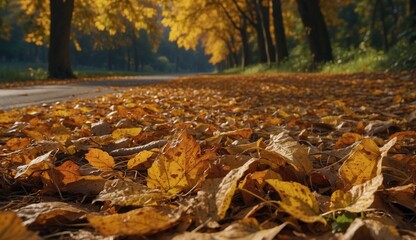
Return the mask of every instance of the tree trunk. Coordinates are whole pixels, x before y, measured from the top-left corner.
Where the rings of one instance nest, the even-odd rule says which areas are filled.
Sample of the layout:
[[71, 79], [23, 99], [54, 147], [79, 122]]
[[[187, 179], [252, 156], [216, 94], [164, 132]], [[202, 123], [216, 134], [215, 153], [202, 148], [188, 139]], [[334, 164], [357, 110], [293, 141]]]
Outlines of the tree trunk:
[[289, 56], [286, 40], [285, 32], [282, 14], [281, 1], [279, 0], [274, 0], [272, 1], [274, 28], [276, 54], [277, 62], [279, 63], [288, 58]]
[[74, 7], [74, 0], [50, 0], [50, 12], [51, 16], [50, 31], [50, 42], [48, 58], [48, 77], [51, 78], [61, 79], [68, 78], [76, 78], [71, 69], [70, 56], [70, 36], [72, 16], [73, 11]]
[[261, 21], [257, 21], [255, 29], [256, 30], [257, 44], [258, 45], [259, 61], [261, 63], [267, 63], [268, 61], [267, 53], [266, 48], [265, 39], [263, 33]]
[[242, 41], [242, 48], [241, 67], [243, 68], [246, 66], [251, 64], [251, 55], [249, 41], [247, 30], [247, 24], [246, 19], [243, 18], [243, 23], [241, 28], [240, 29], [240, 34]]
[[410, 25], [410, 34], [409, 39], [410, 43], [415, 43], [416, 41], [416, 0], [409, 0], [409, 7]]
[[298, 6], [298, 10], [300, 14], [302, 21], [307, 33], [309, 42], [310, 49], [312, 53], [312, 58], [314, 63], [319, 62], [325, 62], [332, 61], [333, 59], [332, 51], [328, 32], [324, 18], [320, 9], [319, 0], [297, 0]]
[[258, 21], [260, 25], [261, 29], [261, 33], [263, 36], [265, 43], [264, 42], [265, 47], [266, 57], [268, 65], [272, 65], [270, 63], [275, 61], [275, 53], [273, 44], [270, 31], [270, 24], [269, 5], [265, 6], [262, 4], [262, 0], [256, 0], [255, 3], [256, 8], [258, 17]]

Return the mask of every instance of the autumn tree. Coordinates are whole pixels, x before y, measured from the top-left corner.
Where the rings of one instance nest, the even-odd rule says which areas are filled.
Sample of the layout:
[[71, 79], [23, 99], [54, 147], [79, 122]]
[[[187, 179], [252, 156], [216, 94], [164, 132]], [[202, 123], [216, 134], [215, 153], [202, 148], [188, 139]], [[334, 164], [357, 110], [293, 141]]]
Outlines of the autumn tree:
[[111, 37], [120, 32], [127, 32], [127, 23], [132, 23], [136, 30], [144, 29], [150, 32], [156, 32], [160, 30], [158, 27], [158, 1], [154, 0], [142, 0], [138, 1], [130, 0], [96, 0], [92, 1], [82, 0], [54, 0], [46, 1], [24, 0], [18, 0], [15, 4], [21, 9], [19, 21], [27, 26], [26, 41], [35, 43], [38, 45], [49, 45], [48, 71], [50, 78], [69, 78], [74, 77], [71, 67], [70, 60], [70, 48], [71, 38], [76, 44], [76, 40], [70, 30], [82, 31], [85, 34], [91, 34], [97, 31], [107, 31]]
[[327, 62], [333, 60], [332, 50], [328, 32], [324, 17], [321, 11], [320, 6], [319, 0], [297, 0], [298, 8], [306, 33], [308, 37], [309, 45], [312, 55], [313, 62]]

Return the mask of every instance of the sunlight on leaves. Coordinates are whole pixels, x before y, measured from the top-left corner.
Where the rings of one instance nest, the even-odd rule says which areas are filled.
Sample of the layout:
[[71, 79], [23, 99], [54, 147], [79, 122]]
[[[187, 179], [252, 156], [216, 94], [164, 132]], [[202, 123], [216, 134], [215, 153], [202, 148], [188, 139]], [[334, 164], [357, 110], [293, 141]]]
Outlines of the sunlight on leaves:
[[51, 155], [53, 151], [51, 151], [34, 159], [28, 164], [26, 165], [19, 166], [16, 173], [15, 178], [18, 178], [23, 175], [30, 175], [35, 172], [38, 172], [50, 169], [52, 165], [51, 159]]
[[341, 209], [351, 212], [360, 212], [365, 210], [370, 207], [374, 200], [374, 194], [382, 184], [383, 179], [383, 175], [379, 175], [374, 178], [362, 184], [353, 186], [349, 191], [345, 192], [338, 190], [334, 192], [331, 196], [331, 202], [330, 207], [332, 210]]
[[127, 165], [127, 169], [133, 169], [141, 164], [145, 162], [154, 154], [152, 151], [144, 150], [139, 153], [134, 157], [128, 161]]
[[117, 129], [112, 132], [112, 137], [117, 140], [120, 139], [127, 137], [131, 138], [134, 137], [138, 136], [141, 133], [142, 129], [143, 128], [123, 128], [121, 129]]
[[90, 224], [99, 232], [104, 236], [118, 236], [141, 235], [145, 235], [162, 231], [170, 228], [176, 225], [181, 216], [181, 212], [173, 207], [164, 206], [159, 206], [155, 207], [145, 207], [133, 210], [126, 213], [108, 215], [104, 216], [96, 215], [88, 215], [87, 218]]
[[165, 146], [163, 153], [158, 156], [152, 165], [148, 170], [148, 186], [151, 188], [157, 188], [169, 193], [174, 194], [184, 191], [190, 190], [203, 180], [203, 173], [207, 168], [209, 160], [214, 158], [215, 154], [211, 152], [208, 152], [201, 156], [201, 149], [199, 145], [186, 129], [177, 133], [172, 141]]
[[115, 166], [115, 163], [114, 158], [107, 153], [99, 149], [94, 148], [90, 148], [88, 153], [85, 155], [85, 159], [95, 168], [102, 171], [112, 171]]
[[381, 174], [381, 166], [382, 160], [396, 140], [394, 139], [389, 142], [383, 147], [381, 152], [377, 145], [371, 138], [365, 138], [355, 147], [347, 157], [343, 164], [339, 170], [339, 173], [345, 185], [346, 191], [356, 185], [362, 184], [377, 176]]
[[266, 148], [266, 150], [272, 151], [278, 154], [290, 164], [294, 166], [297, 170], [306, 174], [311, 172], [312, 168], [312, 163], [308, 156], [308, 149], [304, 146], [300, 144], [291, 137], [289, 136], [287, 132], [283, 132], [279, 134], [271, 136], [269, 145]]
[[326, 225], [326, 220], [319, 215], [319, 206], [315, 196], [311, 192], [308, 187], [296, 182], [287, 182], [273, 179], [269, 179], [265, 181], [270, 184], [279, 194], [281, 201], [279, 201], [279, 206], [286, 212], [296, 218], [302, 221], [310, 223], [316, 222], [320, 222]]

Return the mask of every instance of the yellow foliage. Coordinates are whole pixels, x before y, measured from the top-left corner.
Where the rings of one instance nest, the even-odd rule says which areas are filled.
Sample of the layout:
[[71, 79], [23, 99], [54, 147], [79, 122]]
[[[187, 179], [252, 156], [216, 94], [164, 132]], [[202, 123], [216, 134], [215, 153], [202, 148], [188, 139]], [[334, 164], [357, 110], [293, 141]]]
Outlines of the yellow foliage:
[[311, 223], [316, 222], [320, 222], [326, 224], [326, 220], [319, 215], [319, 206], [315, 196], [311, 192], [308, 187], [296, 182], [288, 182], [282, 181], [275, 179], [269, 179], [265, 181], [270, 184], [279, 194], [281, 200], [278, 205], [286, 212], [291, 215], [305, 222]]
[[111, 157], [108, 153], [96, 148], [90, 148], [88, 153], [85, 156], [86, 160], [95, 168], [102, 171], [112, 171], [115, 166], [115, 163], [113, 157]]

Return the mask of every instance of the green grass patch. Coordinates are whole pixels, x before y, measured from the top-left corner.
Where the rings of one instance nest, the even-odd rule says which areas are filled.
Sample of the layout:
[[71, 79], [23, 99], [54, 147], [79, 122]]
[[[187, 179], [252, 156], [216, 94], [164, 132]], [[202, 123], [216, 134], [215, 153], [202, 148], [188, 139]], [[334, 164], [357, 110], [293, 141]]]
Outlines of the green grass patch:
[[311, 60], [309, 52], [304, 50], [294, 49], [289, 59], [279, 64], [274, 64], [270, 65], [264, 64], [251, 65], [244, 68], [239, 67], [228, 69], [219, 73], [224, 74], [249, 74], [258, 73], [281, 72], [314, 72], [337, 73], [375, 72], [382, 72], [387, 71], [394, 72], [411, 70], [416, 69], [416, 44], [400, 43], [386, 52], [380, 51], [371, 48], [361, 49], [343, 49], [338, 47], [334, 47], [334, 51], [335, 60], [332, 62], [313, 66]]

